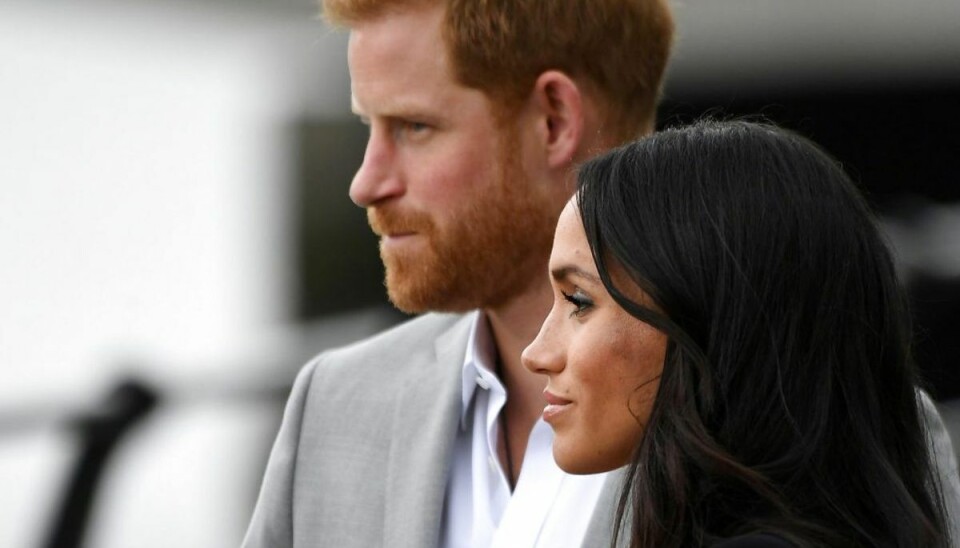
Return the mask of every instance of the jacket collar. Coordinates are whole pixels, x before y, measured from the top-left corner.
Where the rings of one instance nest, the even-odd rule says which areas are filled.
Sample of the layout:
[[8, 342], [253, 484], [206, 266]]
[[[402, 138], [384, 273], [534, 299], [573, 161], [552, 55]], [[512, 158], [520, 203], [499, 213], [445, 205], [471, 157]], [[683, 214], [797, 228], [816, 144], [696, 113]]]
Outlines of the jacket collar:
[[401, 388], [393, 418], [393, 435], [389, 451], [383, 537], [383, 546], [435, 547], [438, 543], [445, 494], [460, 411], [462, 390], [462, 366], [473, 315], [466, 315], [436, 337], [435, 353], [409, 369], [412, 373]]

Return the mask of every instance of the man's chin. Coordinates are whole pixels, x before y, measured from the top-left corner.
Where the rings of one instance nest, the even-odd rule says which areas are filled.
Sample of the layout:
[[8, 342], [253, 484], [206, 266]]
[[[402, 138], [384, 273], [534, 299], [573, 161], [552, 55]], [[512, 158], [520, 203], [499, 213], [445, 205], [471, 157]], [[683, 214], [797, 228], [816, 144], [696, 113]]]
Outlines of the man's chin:
[[[416, 314], [428, 312], [465, 312], [481, 306], [471, 294], [468, 288], [456, 288], [449, 277], [441, 276], [437, 268], [415, 268], [401, 272], [388, 266], [385, 282], [389, 299], [396, 308], [408, 314]], [[424, 267], [426, 263], [421, 263], [416, 266]]]
[[429, 312], [447, 312], [451, 313], [466, 312], [477, 307], [471, 303], [465, 302], [460, 298], [450, 298], [442, 293], [430, 290], [424, 287], [397, 286], [388, 282], [387, 285], [389, 301], [399, 310], [408, 314], [419, 314]]

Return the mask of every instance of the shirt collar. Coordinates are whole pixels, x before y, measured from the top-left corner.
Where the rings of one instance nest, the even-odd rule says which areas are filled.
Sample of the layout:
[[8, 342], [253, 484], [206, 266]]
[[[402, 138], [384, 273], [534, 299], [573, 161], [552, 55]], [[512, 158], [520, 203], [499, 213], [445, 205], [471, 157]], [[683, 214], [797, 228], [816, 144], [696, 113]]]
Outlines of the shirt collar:
[[495, 368], [497, 352], [487, 318], [483, 312], [478, 310], [474, 313], [462, 369], [462, 404], [460, 422], [461, 428], [465, 428], [467, 415], [477, 387], [495, 392], [505, 393], [505, 389], [495, 373]]

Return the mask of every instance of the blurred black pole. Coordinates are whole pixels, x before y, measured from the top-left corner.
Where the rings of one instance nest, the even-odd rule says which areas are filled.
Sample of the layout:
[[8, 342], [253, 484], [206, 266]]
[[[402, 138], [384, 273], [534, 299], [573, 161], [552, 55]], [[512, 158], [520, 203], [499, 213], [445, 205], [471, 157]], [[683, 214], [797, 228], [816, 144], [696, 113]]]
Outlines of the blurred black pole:
[[107, 396], [100, 409], [79, 418], [71, 424], [81, 437], [80, 452], [61, 504], [51, 525], [49, 538], [44, 548], [80, 548], [83, 544], [83, 538], [105, 464], [117, 444], [136, 422], [147, 414], [156, 404], [157, 396], [153, 390], [138, 381], [129, 380], [121, 383]]

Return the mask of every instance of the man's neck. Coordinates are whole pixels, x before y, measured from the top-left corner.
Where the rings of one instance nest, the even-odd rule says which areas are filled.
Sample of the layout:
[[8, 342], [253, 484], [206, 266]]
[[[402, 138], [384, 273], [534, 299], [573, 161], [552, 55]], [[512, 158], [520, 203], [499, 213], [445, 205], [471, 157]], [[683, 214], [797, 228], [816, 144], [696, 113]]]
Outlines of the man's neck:
[[546, 384], [546, 379], [525, 369], [520, 360], [521, 352], [536, 336], [551, 306], [552, 294], [544, 274], [544, 282], [503, 306], [485, 310], [500, 362], [501, 381], [506, 387], [508, 398], [504, 411], [506, 418], [511, 459], [506, 459], [502, 446], [499, 451], [502, 463], [512, 462], [514, 468], [513, 477], [518, 477], [530, 432], [541, 414], [545, 404], [542, 393]]

